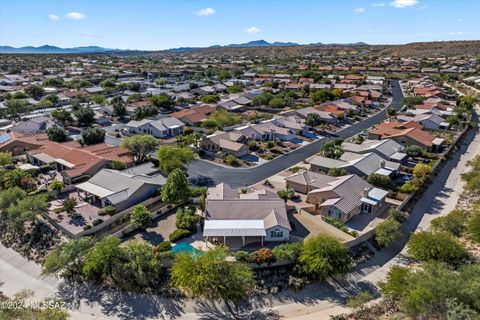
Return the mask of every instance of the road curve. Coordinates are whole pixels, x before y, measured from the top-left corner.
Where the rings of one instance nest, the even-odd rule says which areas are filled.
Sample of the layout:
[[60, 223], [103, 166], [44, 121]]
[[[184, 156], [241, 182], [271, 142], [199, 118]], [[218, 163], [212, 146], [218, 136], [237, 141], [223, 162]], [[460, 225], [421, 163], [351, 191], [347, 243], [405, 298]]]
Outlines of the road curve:
[[[287, 168], [296, 164], [318, 152], [322, 144], [329, 140], [324, 138], [315, 141], [305, 146], [299, 148], [285, 155], [281, 156], [263, 164], [250, 168], [230, 168], [212, 163], [212, 162], [201, 160], [196, 160], [188, 166], [188, 173], [191, 178], [200, 177], [208, 177], [215, 183], [225, 182], [234, 187], [251, 185], [263, 180]], [[343, 139], [349, 138], [357, 134], [386, 119], [386, 112], [380, 112], [360, 122], [338, 132], [338, 138]], [[393, 99], [390, 106], [398, 110], [402, 109], [401, 100], [403, 97], [403, 93], [400, 87], [398, 80], [390, 80]]]

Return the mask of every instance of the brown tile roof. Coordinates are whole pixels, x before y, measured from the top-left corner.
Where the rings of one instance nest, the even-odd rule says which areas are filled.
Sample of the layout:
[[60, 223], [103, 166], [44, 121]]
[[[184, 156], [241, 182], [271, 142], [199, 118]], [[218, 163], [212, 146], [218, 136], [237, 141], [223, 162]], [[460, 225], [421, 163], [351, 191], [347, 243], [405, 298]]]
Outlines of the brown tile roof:
[[432, 146], [435, 137], [428, 132], [423, 130], [423, 126], [413, 121], [409, 121], [404, 123], [396, 122], [385, 122], [378, 125], [374, 128], [368, 131], [371, 133], [378, 135], [383, 139], [405, 136], [411, 139], [416, 141], [425, 146]]

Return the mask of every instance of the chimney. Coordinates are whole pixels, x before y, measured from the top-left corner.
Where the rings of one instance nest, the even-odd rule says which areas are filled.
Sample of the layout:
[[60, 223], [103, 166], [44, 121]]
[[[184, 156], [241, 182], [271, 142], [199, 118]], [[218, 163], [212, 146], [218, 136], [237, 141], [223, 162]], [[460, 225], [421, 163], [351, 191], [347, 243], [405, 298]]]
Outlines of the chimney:
[[385, 168], [385, 162], [383, 159], [380, 164], [382, 169]]
[[369, 190], [369, 188], [364, 188], [363, 193], [363, 197], [367, 198], [369, 193], [370, 188]]

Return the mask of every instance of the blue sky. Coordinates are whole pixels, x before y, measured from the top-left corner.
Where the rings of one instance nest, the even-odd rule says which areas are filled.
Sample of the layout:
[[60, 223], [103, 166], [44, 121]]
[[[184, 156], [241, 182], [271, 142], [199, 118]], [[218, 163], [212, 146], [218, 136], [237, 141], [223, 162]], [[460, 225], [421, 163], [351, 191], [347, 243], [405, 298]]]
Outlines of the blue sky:
[[37, 46], [46, 44], [67, 47], [97, 45], [110, 48], [133, 49], [162, 49], [185, 46], [204, 46], [245, 42], [260, 39], [271, 41], [290, 41], [304, 44], [316, 42], [329, 43], [347, 43], [363, 41], [372, 44], [392, 44], [424, 41], [480, 39], [480, 1], [476, 0], [330, 0], [220, 0], [214, 1], [186, 0], [1, 0], [0, 5], [0, 45], [22, 46], [31, 45]]

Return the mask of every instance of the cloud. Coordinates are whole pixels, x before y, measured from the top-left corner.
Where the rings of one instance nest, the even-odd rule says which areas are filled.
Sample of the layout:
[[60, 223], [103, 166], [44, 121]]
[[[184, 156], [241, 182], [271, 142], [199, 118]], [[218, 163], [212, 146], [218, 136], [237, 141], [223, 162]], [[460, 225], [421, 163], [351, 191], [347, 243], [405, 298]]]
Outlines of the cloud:
[[252, 34], [255, 33], [259, 33], [261, 30], [258, 28], [254, 26], [252, 26], [250, 27], [246, 29], [245, 28], [245, 32]]
[[354, 11], [355, 13], [360, 14], [364, 13], [365, 12], [365, 8], [355, 8]]
[[417, 4], [419, 2], [416, 0], [394, 0], [394, 1], [390, 3], [390, 5], [396, 8], [403, 8], [413, 6]]
[[48, 17], [49, 20], [55, 21], [59, 20], [59, 16], [58, 16], [54, 14], [49, 14]]
[[206, 8], [202, 9], [196, 12], [196, 15], [201, 16], [208, 16], [212, 15], [216, 13], [215, 9], [211, 8]]
[[78, 20], [82, 20], [86, 18], [87, 17], [83, 14], [78, 12], [70, 12], [65, 15], [65, 18], [69, 19]]
[[379, 3], [373, 3], [372, 6], [375, 7], [384, 7], [385, 6], [385, 2], [381, 2]]
[[466, 35], [475, 34], [471, 32], [456, 31], [458, 32], [450, 32], [447, 34], [452, 35]]

